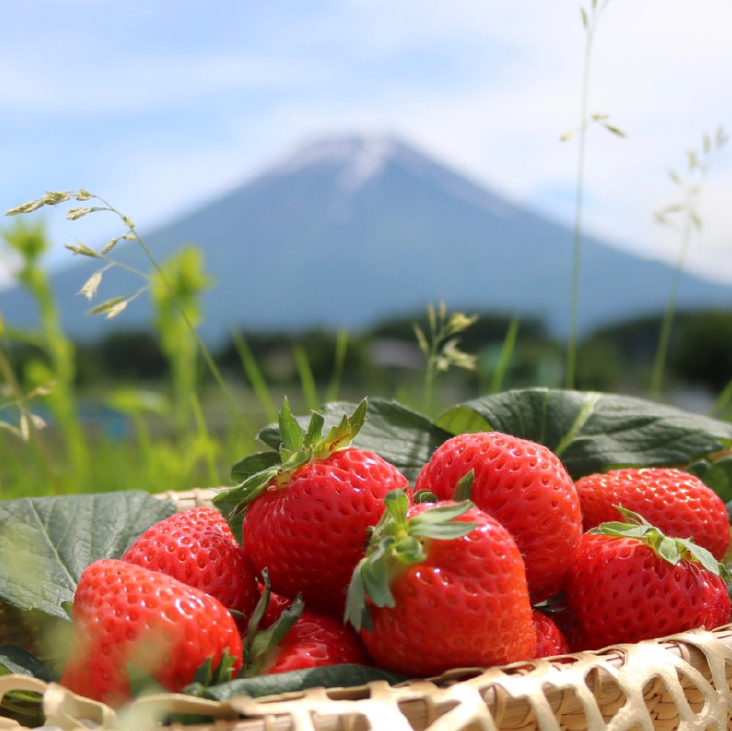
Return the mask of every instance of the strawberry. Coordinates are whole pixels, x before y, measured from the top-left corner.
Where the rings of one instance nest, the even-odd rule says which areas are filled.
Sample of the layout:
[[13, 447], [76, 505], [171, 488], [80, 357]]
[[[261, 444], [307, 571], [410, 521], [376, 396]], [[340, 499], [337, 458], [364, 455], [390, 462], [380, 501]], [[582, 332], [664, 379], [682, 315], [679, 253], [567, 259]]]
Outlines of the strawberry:
[[[582, 534], [580, 503], [572, 480], [557, 456], [546, 447], [537, 443], [498, 432], [461, 433], [447, 440], [435, 450], [427, 464], [421, 469], [415, 484], [415, 492], [427, 491], [444, 500], [469, 496], [475, 505], [501, 522], [512, 534], [524, 558], [532, 603], [537, 603], [558, 593], [569, 570]], [[462, 492], [464, 478], [470, 485], [469, 495]]]
[[727, 571], [706, 549], [686, 539], [668, 537], [638, 514], [621, 508], [627, 522], [605, 523], [584, 535], [566, 586], [565, 598], [569, 615], [576, 624], [585, 649], [597, 649], [614, 643], [633, 643], [700, 627], [711, 629], [730, 622], [730, 600], [725, 581], [730, 580]]
[[368, 665], [370, 661], [362, 641], [354, 629], [331, 617], [305, 609], [301, 597], [289, 600], [271, 592], [268, 573], [265, 569], [263, 573], [262, 597], [250, 619], [243, 648], [244, 666], [242, 676], [272, 675], [291, 671], [332, 665], [351, 664]]
[[467, 501], [410, 504], [408, 496], [397, 489], [385, 497], [386, 512], [372, 534], [366, 555], [358, 565], [350, 585], [346, 617], [359, 630], [368, 651], [378, 667], [413, 677], [434, 676], [456, 667], [481, 667], [529, 659], [535, 655], [536, 639], [523, 562], [514, 538], [499, 522]]
[[614, 506], [620, 505], [641, 515], [669, 536], [692, 539], [700, 545], [708, 549], [718, 560], [722, 558], [730, 544], [730, 524], [724, 502], [717, 494], [697, 477], [677, 469], [667, 468], [627, 468], [612, 470], [605, 474], [592, 474], [579, 479], [575, 485], [580, 498], [584, 529], [588, 530], [605, 522], [617, 521], [620, 515]]
[[536, 648], [535, 658], [541, 658], [570, 653], [571, 649], [568, 641], [564, 634], [554, 620], [544, 612], [534, 609], [532, 614], [536, 632], [537, 650]]
[[345, 664], [369, 665], [371, 661], [360, 637], [354, 629], [339, 622], [331, 617], [305, 610], [285, 635], [266, 655], [256, 674], [269, 675], [309, 668]]
[[[366, 402], [361, 403], [352, 416], [347, 416], [323, 438], [321, 434], [324, 418], [315, 412], [305, 435], [291, 414], [286, 400], [280, 415], [280, 431], [283, 442], [280, 451], [280, 461], [254, 473], [240, 485], [214, 499], [227, 512], [231, 521], [243, 509], [242, 543], [258, 574], [268, 568], [272, 591], [292, 599], [300, 592], [308, 608], [342, 619], [347, 589], [352, 573], [362, 556], [369, 529], [379, 521], [384, 509], [383, 498], [391, 489], [408, 489], [407, 478], [392, 465], [374, 453], [348, 446], [362, 425], [366, 412]], [[254, 455], [255, 464], [262, 464], [260, 455]]]
[[202, 506], [177, 513], [157, 523], [144, 532], [124, 554], [123, 560], [167, 574], [216, 598], [227, 608], [240, 614], [239, 621], [245, 622], [253, 610], [260, 596], [260, 592], [253, 567], [241, 545], [237, 542], [228, 524], [221, 513], [212, 507]]
[[132, 697], [129, 667], [143, 672], [168, 691], [178, 692], [195, 679], [198, 670], [209, 664], [211, 669], [219, 670], [219, 681], [238, 671], [242, 663], [242, 642], [232, 616], [218, 600], [165, 574], [115, 559], [103, 559], [93, 563], [82, 572], [74, 597], [72, 642], [60, 683], [76, 693], [117, 707]]

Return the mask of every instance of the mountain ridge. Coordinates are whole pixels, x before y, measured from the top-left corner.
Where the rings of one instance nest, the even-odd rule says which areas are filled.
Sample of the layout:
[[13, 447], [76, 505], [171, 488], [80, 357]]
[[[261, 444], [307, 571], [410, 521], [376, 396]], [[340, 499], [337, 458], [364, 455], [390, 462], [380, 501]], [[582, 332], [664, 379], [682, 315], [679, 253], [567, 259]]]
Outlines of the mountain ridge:
[[[424, 311], [427, 306], [444, 300], [449, 308], [543, 317], [555, 335], [568, 330], [571, 282], [572, 234], [570, 228], [504, 198], [395, 137], [351, 135], [311, 142], [235, 189], [143, 237], [159, 262], [187, 243], [199, 245], [205, 256], [204, 265], [216, 282], [203, 298], [205, 320], [199, 330], [205, 342], [221, 343], [233, 329], [364, 328], [386, 317]], [[589, 235], [583, 242], [578, 325], [582, 331], [628, 316], [663, 310], [674, 275], [672, 266], [636, 256]], [[64, 326], [73, 338], [90, 340], [112, 327], [122, 329], [149, 325], [150, 304], [140, 297], [114, 322], [84, 315], [90, 304], [75, 294], [100, 263], [92, 260], [54, 273], [51, 280], [58, 298]], [[683, 273], [678, 293], [679, 307], [730, 306], [731, 288]], [[0, 294], [0, 311], [9, 324], [22, 328], [31, 327], [33, 304], [16, 288]], [[118, 267], [105, 273], [98, 301], [138, 289], [140, 282]], [[130, 264], [150, 268], [141, 252], [128, 244], [112, 252]]]

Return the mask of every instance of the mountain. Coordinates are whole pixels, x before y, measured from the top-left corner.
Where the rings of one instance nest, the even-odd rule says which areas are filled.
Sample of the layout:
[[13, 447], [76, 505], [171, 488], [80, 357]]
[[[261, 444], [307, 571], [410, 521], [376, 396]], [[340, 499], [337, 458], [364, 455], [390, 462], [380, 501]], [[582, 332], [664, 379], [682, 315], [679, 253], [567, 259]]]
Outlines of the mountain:
[[[513, 204], [396, 138], [352, 136], [308, 144], [276, 166], [223, 197], [144, 237], [157, 260], [165, 260], [183, 245], [193, 243], [204, 249], [205, 267], [216, 283], [204, 297], [205, 321], [200, 328], [202, 338], [213, 345], [222, 342], [233, 328], [286, 329], [319, 327], [361, 329], [384, 317], [420, 312], [443, 299], [449, 310], [487, 311], [543, 317], [554, 333], [568, 331], [573, 234], [567, 227], [526, 208]], [[664, 307], [673, 280], [673, 268], [661, 262], [636, 257], [595, 238], [585, 238], [582, 251], [579, 326], [582, 331], [629, 316], [657, 312]], [[66, 329], [74, 338], [89, 339], [114, 327], [129, 328], [144, 326], [151, 315], [148, 301], [142, 296], [114, 321], [85, 315], [90, 303], [75, 294], [99, 263], [85, 259], [52, 277]], [[681, 280], [678, 297], [679, 307], [730, 306], [732, 289], [686, 273]], [[16, 288], [0, 294], [0, 311], [9, 324], [27, 328], [36, 317], [32, 303]], [[141, 280], [118, 267], [105, 273], [98, 300], [137, 290]], [[150, 269], [136, 244], [115, 248], [113, 256]]]

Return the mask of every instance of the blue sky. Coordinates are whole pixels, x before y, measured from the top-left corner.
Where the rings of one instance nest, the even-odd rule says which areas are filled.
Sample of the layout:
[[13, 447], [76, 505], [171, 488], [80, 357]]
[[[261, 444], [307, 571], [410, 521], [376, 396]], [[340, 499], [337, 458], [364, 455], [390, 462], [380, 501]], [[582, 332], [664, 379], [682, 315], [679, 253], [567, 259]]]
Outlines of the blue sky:
[[[451, 0], [322, 0], [257, 3], [246, 0], [181, 0], [171, 3], [149, 0], [26, 0], [2, 3], [3, 41], [0, 45], [0, 209], [4, 210], [51, 190], [87, 188], [135, 219], [143, 233], [251, 178], [310, 139], [347, 132], [394, 133], [504, 195], [572, 223], [577, 161], [577, 141], [559, 142], [560, 135], [578, 126], [584, 34], [579, 11], [593, 0]], [[628, 136], [623, 140], [595, 127], [588, 134], [585, 219], [588, 229], [634, 251], [675, 260], [679, 234], [653, 224], [653, 212], [677, 198], [666, 169], [684, 170], [686, 150], [699, 148], [702, 134], [723, 126], [732, 132], [732, 4], [725, 0], [609, 0], [597, 28], [592, 60], [589, 111], [607, 114]], [[732, 141], [715, 160], [704, 186], [701, 211], [705, 230], [691, 242], [690, 267], [731, 282]], [[62, 245], [79, 238], [92, 245], [120, 232], [112, 220], [101, 216], [70, 224], [56, 211], [46, 219], [58, 251], [54, 263], [68, 260]]]

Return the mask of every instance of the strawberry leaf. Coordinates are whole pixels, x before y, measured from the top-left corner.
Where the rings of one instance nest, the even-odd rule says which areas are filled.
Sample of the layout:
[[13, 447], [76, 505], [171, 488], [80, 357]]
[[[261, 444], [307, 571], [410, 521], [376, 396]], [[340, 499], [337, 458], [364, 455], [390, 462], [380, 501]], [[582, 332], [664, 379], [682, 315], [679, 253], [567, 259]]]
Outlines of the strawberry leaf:
[[296, 419], [292, 415], [288, 399], [285, 397], [282, 409], [279, 414], [279, 426], [282, 437], [282, 445], [287, 452], [297, 452], [303, 448], [304, 440], [304, 435], [302, 430]]
[[279, 454], [274, 451], [267, 451], [249, 455], [238, 462], [233, 466], [231, 474], [233, 480], [238, 483], [242, 483], [250, 477], [256, 474], [279, 464], [280, 460]]
[[436, 420], [436, 425], [452, 434], [495, 430], [541, 443], [556, 453], [574, 478], [623, 466], [641, 466], [686, 465], [708, 454], [728, 449], [732, 444], [732, 424], [635, 397], [603, 393], [541, 388], [532, 388], [509, 391], [476, 399], [450, 408]]
[[337, 665], [289, 672], [278, 674], [236, 679], [231, 682], [205, 689], [198, 694], [216, 701], [226, 701], [238, 696], [258, 697], [298, 692], [313, 687], [337, 688], [362, 686], [372, 681], [383, 680], [390, 684], [402, 683], [407, 678], [380, 669], [357, 665]]
[[453, 499], [457, 501], [470, 500], [472, 496], [472, 489], [475, 473], [473, 469], [472, 469], [467, 473], [458, 481], [453, 494]]
[[192, 683], [204, 687], [208, 687], [233, 680], [233, 669], [237, 660], [236, 656], [230, 654], [227, 647], [224, 652], [218, 666], [214, 668], [212, 658], [209, 656], [196, 671]]
[[173, 514], [176, 508], [172, 501], [157, 499], [139, 490], [113, 493], [18, 499], [0, 502], [0, 600], [24, 610], [39, 610], [47, 615], [68, 620], [64, 604], [72, 601], [80, 574], [88, 565], [100, 558], [120, 558], [136, 538], [152, 524]]
[[439, 498], [432, 492], [428, 490], [424, 489], [420, 489], [414, 493], [413, 498], [414, 503], [417, 504], [425, 502], [430, 503], [438, 502]]
[[262, 572], [263, 591], [257, 604], [250, 617], [243, 646], [243, 666], [240, 674], [243, 678], [260, 674], [268, 658], [295, 623], [302, 615], [304, 604], [302, 597], [298, 594], [289, 606], [285, 609], [271, 626], [263, 630], [258, 629], [269, 607], [271, 595], [271, 588], [268, 571], [266, 567]]
[[725, 456], [715, 461], [701, 460], [695, 462], [687, 467], [686, 471], [698, 477], [718, 495], [726, 502], [732, 500], [732, 456]]
[[313, 446], [317, 457], [323, 457], [328, 455], [351, 444], [351, 443], [362, 427], [364, 423], [367, 411], [367, 401], [364, 399], [350, 416], [345, 413], [339, 424], [331, 428], [325, 438], [319, 443]]
[[[410, 519], [410, 533], [414, 535], [424, 535], [421, 533], [414, 533], [418, 528], [426, 524], [438, 524], [447, 523], [461, 516], [474, 506], [470, 501], [462, 501], [453, 504], [441, 505], [430, 509]], [[476, 523], [460, 523], [459, 526], [469, 526], [463, 533], [466, 534], [476, 527]]]
[[278, 465], [274, 465], [250, 476], [239, 485], [219, 492], [212, 500], [215, 507], [232, 523], [243, 512], [247, 505], [262, 493], [273, 479], [277, 477], [280, 471]]
[[9, 674], [20, 674], [34, 677], [49, 682], [58, 682], [59, 676], [55, 671], [29, 652], [22, 648], [12, 645], [2, 645], [0, 648], [0, 675]]
[[126, 667], [130, 690], [133, 697], [137, 697], [161, 693], [165, 693], [165, 688], [146, 670], [128, 662]]
[[258, 661], [264, 659], [265, 654], [273, 650], [284, 637], [298, 618], [302, 615], [304, 604], [299, 595], [287, 608], [283, 610], [280, 616], [274, 624], [266, 629], [257, 631], [247, 636], [246, 660], [247, 668], [246, 675], [255, 675], [259, 673]]
[[310, 447], [315, 444], [322, 440], [322, 431], [324, 423], [324, 417], [317, 412], [313, 412], [310, 420], [304, 442], [306, 446]]

